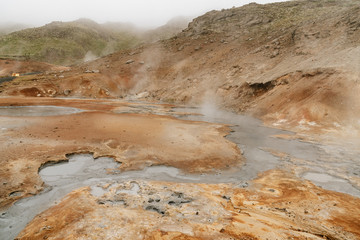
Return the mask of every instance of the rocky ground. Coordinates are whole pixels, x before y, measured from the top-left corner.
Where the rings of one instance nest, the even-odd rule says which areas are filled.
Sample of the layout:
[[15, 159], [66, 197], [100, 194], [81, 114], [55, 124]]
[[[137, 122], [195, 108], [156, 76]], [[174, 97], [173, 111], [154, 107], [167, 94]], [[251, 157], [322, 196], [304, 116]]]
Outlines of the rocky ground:
[[263, 174], [248, 187], [242, 187], [235, 184], [189, 184], [137, 181], [121, 183], [107, 183], [102, 186], [105, 192], [102, 196], [93, 195], [90, 188], [84, 188], [74, 191], [63, 199], [61, 203], [38, 215], [19, 235], [17, 239], [162, 239], [312, 239], [360, 239], [358, 214], [360, 210], [359, 200], [346, 195], [327, 191], [317, 187], [310, 183], [297, 179], [292, 175], [281, 171], [273, 170]]
[[[38, 172], [48, 164], [66, 160], [71, 153], [93, 153], [94, 157], [109, 156], [122, 163], [115, 173], [161, 165], [174, 167], [186, 173], [208, 173], [236, 169], [247, 164], [241, 148], [224, 137], [232, 130], [228, 125], [177, 119], [189, 113], [175, 113], [171, 105], [159, 105], [154, 102], [164, 102], [171, 104], [201, 105], [210, 112], [220, 108], [251, 115], [263, 120], [266, 125], [293, 131], [298, 135], [282, 134], [274, 137], [291, 141], [300, 137], [317, 145], [330, 142], [342, 145], [341, 149], [327, 149], [328, 163], [332, 163], [332, 176], [345, 175], [344, 179], [357, 188], [360, 174], [356, 163], [351, 171], [341, 165], [359, 162], [358, 155], [350, 149], [358, 149], [360, 124], [360, 73], [358, 66], [360, 59], [360, 3], [354, 0], [336, 1], [323, 0], [319, 1], [292, 1], [265, 5], [251, 4], [238, 8], [210, 12], [193, 20], [186, 29], [173, 38], [112, 54], [94, 61], [66, 68], [38, 67], [33, 62], [4, 63], [8, 74], [19, 65], [27, 66], [20, 73], [40, 70], [42, 74], [21, 76], [0, 85], [0, 106], [44, 106], [71, 107], [70, 113], [51, 116], [42, 115], [32, 116], [1, 116], [0, 142], [1, 178], [0, 201], [5, 217], [7, 208], [20, 199], [40, 193], [45, 188]], [[239, 182], [210, 184], [137, 179], [130, 181], [109, 180], [94, 186], [84, 187], [70, 192], [63, 199], [35, 217], [19, 235], [18, 239], [288, 239], [360, 239], [360, 198], [323, 189], [297, 176], [298, 167], [317, 165], [310, 159], [300, 159], [272, 149], [264, 149], [283, 161], [289, 161], [282, 168], [267, 171], [245, 184]], [[149, 103], [131, 102], [127, 100], [144, 101]], [[316, 167], [327, 169], [326, 165]]]
[[213, 11], [193, 20], [183, 32], [170, 39], [109, 55], [92, 62], [73, 67], [69, 72], [50, 72], [31, 78], [20, 78], [2, 85], [0, 90], [2, 95], [98, 97], [125, 97], [131, 95], [148, 100], [196, 104], [214, 101], [220, 106], [233, 111], [250, 113], [278, 127], [307, 132], [307, 128], [324, 132], [339, 132], [347, 137], [352, 134], [357, 136], [359, 132], [358, 114], [360, 89], [358, 64], [359, 60], [359, 2], [351, 0], [341, 1], [295, 1], [264, 5], [250, 4], [243, 7], [220, 11]]

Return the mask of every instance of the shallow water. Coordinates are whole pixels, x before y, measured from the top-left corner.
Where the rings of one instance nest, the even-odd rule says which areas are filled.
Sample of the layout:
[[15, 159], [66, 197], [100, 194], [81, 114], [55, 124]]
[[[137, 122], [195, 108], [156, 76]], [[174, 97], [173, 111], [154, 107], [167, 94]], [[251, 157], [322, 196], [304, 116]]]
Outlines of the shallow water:
[[75, 108], [69, 107], [47, 106], [0, 106], [0, 116], [45, 116], [64, 115], [77, 113], [82, 111], [82, 110]]
[[[317, 185], [326, 189], [350, 194], [360, 198], [360, 189], [349, 182], [349, 177], [353, 177], [360, 176], [360, 149], [348, 148], [343, 145], [327, 145], [310, 143], [297, 140], [290, 140], [277, 138], [272, 136], [282, 134], [293, 135], [294, 133], [273, 128], [265, 127], [260, 120], [248, 116], [236, 114], [224, 111], [211, 107], [209, 112], [209, 106], [204, 109], [203, 107], [189, 109], [195, 113], [202, 113], [199, 115], [188, 115], [179, 117], [183, 119], [203, 121], [226, 124], [230, 125], [233, 131], [226, 137], [231, 141], [236, 143], [243, 152], [246, 159], [246, 163], [238, 173], [239, 174], [249, 180], [255, 178], [258, 173], [275, 168], [288, 169], [292, 167], [301, 168], [297, 175], [311, 181]], [[319, 181], [313, 178], [307, 178], [304, 176], [311, 176], [316, 173], [320, 176], [332, 176], [331, 181]], [[286, 157], [282, 158], [276, 157], [269, 150], [274, 150], [275, 152], [284, 153]], [[186, 108], [178, 108], [174, 111], [190, 111]], [[305, 173], [313, 173], [309, 175]], [[337, 181], [332, 180], [337, 179]]]
[[[186, 174], [175, 168], [163, 166], [153, 166], [137, 171], [118, 172], [119, 163], [110, 158], [102, 158], [94, 159], [90, 154], [70, 155], [68, 161], [53, 165], [45, 166], [39, 173], [43, 180], [48, 186], [45, 191], [35, 196], [20, 200], [0, 215], [0, 239], [13, 239], [36, 215], [60, 201], [65, 195], [78, 188], [86, 186], [91, 186], [91, 193], [95, 196], [101, 196], [108, 191], [102, 187], [105, 183], [124, 182], [138, 179], [177, 182], [216, 183], [235, 183], [240, 187], [248, 187], [248, 182], [264, 171], [276, 168], [288, 169], [292, 166], [304, 168], [298, 175], [318, 185], [328, 189], [351, 194], [360, 197], [359, 189], [351, 185], [343, 176], [355, 176], [360, 173], [360, 153], [352, 152], [341, 146], [330, 146], [308, 143], [297, 140], [289, 140], [276, 138], [272, 135], [285, 134], [291, 135], [293, 133], [263, 126], [261, 121], [248, 116], [239, 115], [218, 110], [214, 111], [205, 111], [201, 108], [177, 108], [168, 114], [183, 119], [204, 121], [231, 125], [232, 132], [226, 137], [231, 141], [235, 142], [243, 152], [247, 162], [239, 169], [233, 169], [229, 171], [217, 171], [212, 174]], [[46, 106], [2, 108], [6, 114], [19, 114], [11, 116], [44, 116], [77, 113], [78, 109]], [[288, 155], [281, 159], [270, 153], [267, 148]], [[137, 195], [139, 185], [134, 184], [130, 190], [125, 193]], [[160, 114], [155, 107], [148, 107], [143, 112]], [[192, 112], [197, 114], [191, 115], [177, 114], [177, 112]], [[142, 113], [141, 108], [137, 107], [135, 112]], [[40, 111], [46, 109], [50, 112]]]

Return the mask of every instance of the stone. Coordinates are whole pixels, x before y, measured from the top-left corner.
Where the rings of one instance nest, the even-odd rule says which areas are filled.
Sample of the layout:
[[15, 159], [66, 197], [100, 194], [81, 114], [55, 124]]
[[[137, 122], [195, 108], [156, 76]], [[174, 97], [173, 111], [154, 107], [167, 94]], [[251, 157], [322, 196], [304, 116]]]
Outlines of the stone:
[[67, 89], [65, 90], [64, 91], [64, 95], [67, 96], [71, 93], [71, 90]]

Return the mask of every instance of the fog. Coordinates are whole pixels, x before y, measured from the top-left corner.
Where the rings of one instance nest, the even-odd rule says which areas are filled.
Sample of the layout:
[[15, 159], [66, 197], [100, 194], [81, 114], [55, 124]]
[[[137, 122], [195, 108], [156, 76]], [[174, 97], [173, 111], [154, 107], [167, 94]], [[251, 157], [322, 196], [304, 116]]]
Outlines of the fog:
[[[25, 0], [1, 0], [0, 15], [0, 23], [14, 22], [30, 24], [34, 26], [38, 26], [43, 25], [52, 21], [72, 21], [81, 18], [89, 18], [100, 23], [109, 22], [130, 22], [135, 24], [140, 27], [154, 27], [162, 25], [172, 18], [178, 16], [195, 17], [211, 10], [220, 10], [224, 8], [238, 7], [254, 1], [248, 0], [243, 1], [237, 0], [180, 0], [134, 0], [130, 1], [118, 0], [94, 0], [90, 1], [86, 0], [31, 0], [33, 1]], [[264, 3], [275, 2], [274, 0], [258, 0], [257, 3]]]

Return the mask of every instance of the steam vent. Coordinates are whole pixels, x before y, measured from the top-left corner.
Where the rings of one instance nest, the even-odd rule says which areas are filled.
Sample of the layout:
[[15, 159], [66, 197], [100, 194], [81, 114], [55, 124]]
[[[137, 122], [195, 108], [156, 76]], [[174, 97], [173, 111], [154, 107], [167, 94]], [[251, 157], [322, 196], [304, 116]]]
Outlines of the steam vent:
[[[16, 7], [23, 5], [27, 12], [16, 11], [13, 2], [4, 3], [4, 13], [0, 15], [0, 240], [56, 239], [205, 240], [321, 240], [360, 240], [360, 0], [300, 0], [253, 3], [237, 1], [197, 1], [153, 1], [137, 3], [135, 13], [131, 3], [111, 1], [89, 4], [87, 10], [77, 2], [58, 3], [56, 12], [40, 0], [29, 5], [28, 1], [19, 0]], [[38, 25], [39, 19], [46, 19], [46, 24]], [[18, 20], [28, 24], [12, 24]], [[32, 18], [25, 20], [30, 11]]]

